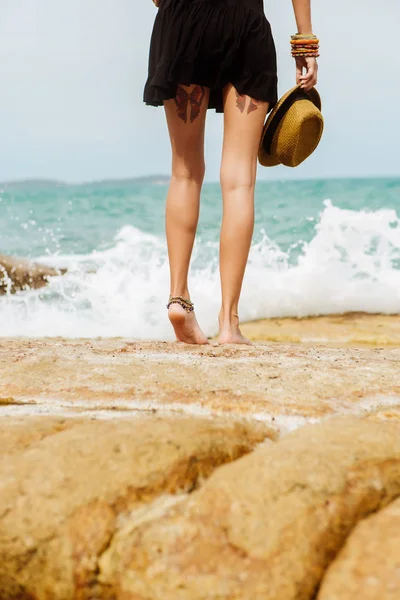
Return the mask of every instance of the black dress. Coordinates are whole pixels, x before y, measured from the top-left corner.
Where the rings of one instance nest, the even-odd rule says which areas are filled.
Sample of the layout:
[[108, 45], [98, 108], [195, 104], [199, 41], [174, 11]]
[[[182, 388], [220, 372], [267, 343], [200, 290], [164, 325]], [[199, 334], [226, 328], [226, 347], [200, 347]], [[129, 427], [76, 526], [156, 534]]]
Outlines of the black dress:
[[164, 101], [175, 97], [178, 84], [186, 85], [195, 84], [211, 88], [209, 108], [214, 108], [219, 112], [223, 111], [222, 89], [230, 82], [241, 95], [247, 95], [256, 100], [269, 102], [271, 109], [277, 100], [277, 71], [275, 47], [270, 25], [264, 14], [263, 0], [161, 0], [152, 35], [149, 60], [149, 73], [144, 92], [144, 100], [147, 105], [160, 106]]

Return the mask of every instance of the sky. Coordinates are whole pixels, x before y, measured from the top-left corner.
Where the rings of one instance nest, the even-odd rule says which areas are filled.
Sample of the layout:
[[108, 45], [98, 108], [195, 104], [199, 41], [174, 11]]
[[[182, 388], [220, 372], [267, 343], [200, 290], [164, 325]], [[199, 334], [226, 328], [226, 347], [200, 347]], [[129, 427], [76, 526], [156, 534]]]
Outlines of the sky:
[[[149, 40], [156, 10], [151, 0], [0, 0], [0, 181], [35, 177], [77, 181], [168, 173], [170, 166], [170, 150], [163, 109], [144, 106], [141, 99], [146, 78]], [[316, 153], [297, 169], [281, 167], [259, 170], [260, 179], [307, 178], [400, 175], [400, 115], [399, 106], [400, 84], [400, 54], [397, 43], [400, 20], [400, 0], [315, 0], [313, 7], [314, 30], [322, 40], [318, 89], [322, 97], [326, 125], [323, 139]], [[274, 34], [278, 52], [279, 90], [281, 95], [295, 84], [294, 62], [290, 55], [289, 38], [296, 28], [290, 0], [266, 0], [265, 10]], [[208, 180], [218, 180], [222, 133], [222, 117], [209, 110], [207, 122], [206, 160]]]

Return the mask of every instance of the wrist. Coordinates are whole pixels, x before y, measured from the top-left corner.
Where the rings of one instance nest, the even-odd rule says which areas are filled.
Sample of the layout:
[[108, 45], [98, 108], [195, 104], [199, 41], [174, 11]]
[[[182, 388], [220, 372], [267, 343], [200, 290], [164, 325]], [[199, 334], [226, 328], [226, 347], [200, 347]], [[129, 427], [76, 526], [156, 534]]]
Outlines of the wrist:
[[298, 30], [298, 34], [302, 35], [313, 34], [313, 27], [311, 19], [307, 18], [303, 18], [305, 19], [297, 19], [296, 23]]

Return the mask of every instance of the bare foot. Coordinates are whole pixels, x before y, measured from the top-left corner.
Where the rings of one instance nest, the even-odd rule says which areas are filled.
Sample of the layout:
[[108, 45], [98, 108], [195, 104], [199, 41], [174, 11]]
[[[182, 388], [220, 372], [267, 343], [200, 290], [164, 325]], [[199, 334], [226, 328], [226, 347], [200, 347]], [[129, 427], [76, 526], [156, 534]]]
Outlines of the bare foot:
[[194, 344], [199, 345], [208, 344], [209, 342], [207, 338], [200, 328], [196, 318], [194, 312], [188, 313], [183, 307], [178, 304], [172, 304], [169, 309], [168, 312], [169, 319], [174, 329], [177, 341], [186, 343], [187, 344]]
[[252, 345], [251, 341], [243, 336], [240, 330], [239, 325], [239, 319], [235, 316], [232, 320], [237, 322], [227, 323], [221, 326], [221, 317], [219, 318], [220, 326], [220, 331], [218, 339], [218, 343], [221, 345], [226, 344], [237, 344]]

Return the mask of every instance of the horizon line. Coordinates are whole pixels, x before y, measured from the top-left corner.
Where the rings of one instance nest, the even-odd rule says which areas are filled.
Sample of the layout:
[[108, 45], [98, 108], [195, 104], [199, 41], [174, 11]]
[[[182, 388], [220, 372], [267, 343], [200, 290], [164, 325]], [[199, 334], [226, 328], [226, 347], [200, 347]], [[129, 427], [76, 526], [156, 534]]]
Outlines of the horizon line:
[[[0, 181], [0, 187], [7, 186], [13, 186], [33, 184], [42, 184], [67, 187], [97, 185], [115, 183], [154, 182], [160, 181], [166, 184], [172, 176], [164, 174], [149, 175], [126, 177], [113, 177], [101, 179], [94, 179], [70, 181], [41, 177], [32, 177], [13, 179], [4, 181]], [[348, 176], [340, 175], [325, 177], [292, 177], [256, 178], [260, 182], [269, 182], [273, 183], [277, 182], [316, 181], [358, 180], [396, 179], [400, 179], [400, 174], [383, 175], [356, 175]], [[219, 180], [206, 180], [203, 184], [218, 184]]]

